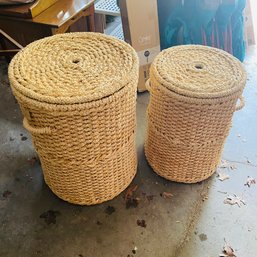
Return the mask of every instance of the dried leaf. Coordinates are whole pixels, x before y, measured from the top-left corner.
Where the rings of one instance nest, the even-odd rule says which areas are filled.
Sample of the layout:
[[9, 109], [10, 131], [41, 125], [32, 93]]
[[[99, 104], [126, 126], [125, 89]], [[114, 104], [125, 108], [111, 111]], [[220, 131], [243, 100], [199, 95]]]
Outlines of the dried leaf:
[[127, 200], [132, 198], [134, 192], [138, 189], [138, 185], [134, 185], [130, 187], [129, 187], [127, 191], [126, 192], [125, 197], [126, 202]]
[[240, 207], [243, 205], [246, 205], [245, 201], [241, 198], [237, 196], [234, 194], [235, 195], [230, 196], [232, 195], [227, 196], [227, 197], [224, 201], [225, 205], [226, 204], [234, 205], [237, 204], [239, 208]]
[[253, 184], [256, 184], [256, 180], [253, 178], [249, 176], [248, 177], [246, 183], [244, 185], [249, 187]]
[[8, 198], [12, 193], [11, 191], [7, 190], [5, 191], [4, 191], [2, 195], [4, 198]]
[[224, 169], [225, 168], [233, 170], [237, 169], [237, 166], [234, 164], [232, 164], [228, 161], [223, 159], [218, 167], [218, 169]]
[[160, 194], [164, 199], [171, 199], [174, 195], [172, 193], [166, 192], [164, 192]]
[[219, 168], [228, 168], [229, 166], [229, 162], [227, 160], [223, 160], [222, 158], [221, 163], [219, 166]]
[[138, 189], [138, 185], [132, 185], [132, 186], [127, 189], [129, 190], [127, 190], [124, 198], [125, 198], [126, 203], [126, 207], [128, 210], [131, 206], [132, 207], [136, 208], [138, 205], [140, 198], [136, 197], [133, 196], [135, 191]]
[[146, 228], [146, 224], [145, 220], [137, 220], [137, 225], [142, 227], [145, 228]]
[[218, 173], [218, 178], [221, 182], [222, 181], [226, 180], [230, 178], [228, 174], [222, 173]]
[[228, 245], [227, 246], [227, 242], [223, 248], [223, 253], [218, 256], [223, 257], [236, 257], [236, 256], [232, 247]]
[[136, 246], [135, 246], [133, 250], [132, 251], [133, 254], [137, 254], [136, 253], [138, 249]]

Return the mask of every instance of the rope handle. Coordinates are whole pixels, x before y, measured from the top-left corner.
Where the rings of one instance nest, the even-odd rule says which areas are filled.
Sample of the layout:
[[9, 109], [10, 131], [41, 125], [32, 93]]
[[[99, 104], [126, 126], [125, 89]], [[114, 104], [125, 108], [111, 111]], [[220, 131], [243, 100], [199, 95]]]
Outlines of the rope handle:
[[28, 121], [27, 118], [24, 117], [23, 121], [23, 125], [25, 128], [26, 129], [31, 133], [34, 134], [51, 134], [52, 132], [50, 128], [49, 127], [41, 128], [36, 128], [31, 126]]
[[242, 109], [245, 105], [245, 101], [243, 96], [241, 95], [239, 98], [240, 103], [235, 107], [235, 111], [238, 111]]
[[148, 91], [150, 91], [151, 87], [150, 81], [150, 77], [145, 83], [145, 86]]

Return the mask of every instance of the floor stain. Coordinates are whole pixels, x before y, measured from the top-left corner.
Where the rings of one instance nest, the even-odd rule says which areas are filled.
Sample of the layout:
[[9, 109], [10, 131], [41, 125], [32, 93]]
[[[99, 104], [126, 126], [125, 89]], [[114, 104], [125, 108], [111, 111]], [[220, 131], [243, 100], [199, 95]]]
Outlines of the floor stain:
[[108, 206], [105, 210], [105, 214], [106, 212], [109, 216], [110, 215], [115, 212], [115, 208], [113, 206]]
[[60, 212], [58, 211], [49, 210], [46, 212], [42, 213], [39, 217], [45, 220], [46, 224], [48, 225], [52, 224], [56, 224], [56, 217], [60, 215]]
[[208, 239], [206, 234], [203, 233], [199, 235], [199, 239], [202, 241], [206, 241]]
[[7, 190], [5, 191], [4, 191], [2, 195], [4, 198], [8, 198], [12, 193], [11, 191]]

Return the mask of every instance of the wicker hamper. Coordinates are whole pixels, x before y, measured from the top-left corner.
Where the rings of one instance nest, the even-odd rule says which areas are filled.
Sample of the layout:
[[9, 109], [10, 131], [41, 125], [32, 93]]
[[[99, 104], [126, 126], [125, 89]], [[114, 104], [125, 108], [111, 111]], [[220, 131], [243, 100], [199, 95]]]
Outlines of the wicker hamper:
[[[147, 84], [151, 96], [148, 108], [148, 127], [145, 145], [145, 152], [147, 160], [155, 172], [169, 180], [186, 183], [194, 183], [206, 179], [214, 173], [220, 160], [225, 140], [229, 132], [234, 111], [242, 108], [244, 104], [242, 94], [246, 81], [246, 74], [240, 62], [232, 56], [221, 50], [204, 46], [188, 45], [173, 47], [165, 50], [158, 55], [151, 66], [150, 79]], [[238, 98], [240, 100], [237, 107]]]
[[88, 205], [100, 203], [112, 199], [127, 187], [135, 175], [137, 166], [135, 140], [136, 115], [135, 111], [138, 74], [138, 59], [134, 50], [126, 43], [108, 36], [95, 33], [70, 33], [49, 37], [32, 43], [14, 57], [9, 67], [9, 77], [13, 92], [18, 101], [24, 116], [23, 125], [32, 135], [34, 145], [40, 158], [45, 180], [53, 192], [62, 199], [75, 204]]

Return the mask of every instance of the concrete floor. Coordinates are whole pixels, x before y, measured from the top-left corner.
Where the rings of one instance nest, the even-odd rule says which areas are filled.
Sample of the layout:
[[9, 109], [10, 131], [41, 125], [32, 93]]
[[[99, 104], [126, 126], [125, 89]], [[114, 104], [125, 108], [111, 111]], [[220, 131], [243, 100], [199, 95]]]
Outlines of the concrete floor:
[[[221, 182], [215, 175], [208, 180], [194, 185], [187, 185], [170, 182], [157, 176], [146, 163], [143, 151], [143, 145], [145, 133], [145, 113], [149, 97], [147, 93], [138, 94], [138, 138], [137, 136], [139, 162], [137, 175], [131, 185], [139, 185], [134, 197], [140, 198], [138, 206], [127, 209], [124, 197], [124, 192], [113, 200], [97, 206], [83, 207], [69, 204], [57, 198], [44, 183], [40, 164], [32, 159], [35, 155], [31, 142], [30, 136], [21, 124], [22, 118], [18, 106], [9, 88], [7, 76], [7, 64], [0, 58], [0, 197], [0, 257], [32, 257], [36, 256], [53, 257], [126, 257], [130, 256], [149, 257], [215, 257], [221, 254], [225, 239], [236, 251], [236, 257], [257, 257], [257, 185], [253, 185], [249, 188], [244, 185], [248, 175], [257, 178], [257, 61], [257, 48], [251, 48], [244, 63], [249, 75], [247, 86], [244, 93], [246, 100], [246, 107], [234, 115], [233, 126], [225, 147], [223, 158], [232, 165], [236, 165], [236, 170], [224, 169], [231, 179]], [[240, 207], [228, 205], [223, 202], [227, 195], [233, 193], [239, 195], [246, 201], [246, 205]], [[160, 196], [164, 192], [173, 193], [171, 199], [166, 199]], [[145, 220], [146, 227], [137, 226], [137, 220]]]

